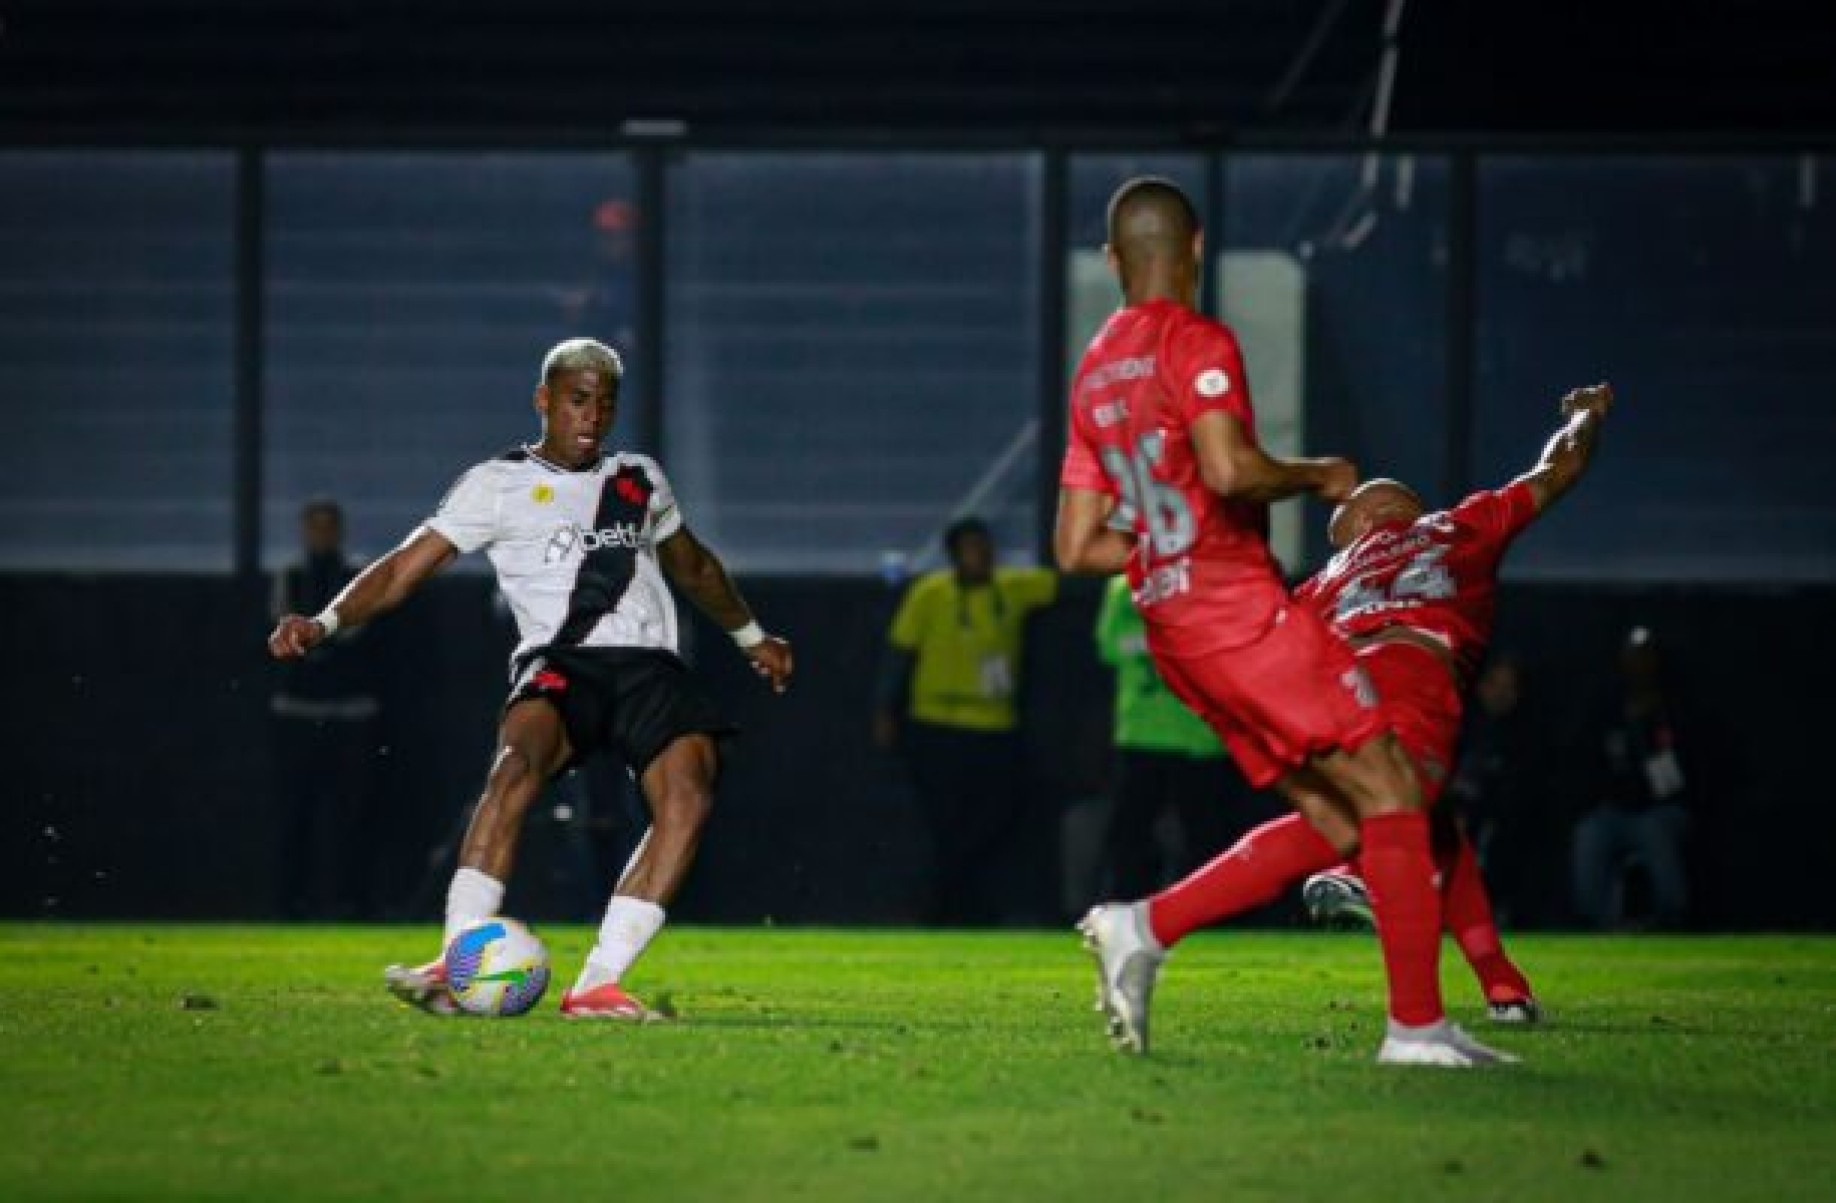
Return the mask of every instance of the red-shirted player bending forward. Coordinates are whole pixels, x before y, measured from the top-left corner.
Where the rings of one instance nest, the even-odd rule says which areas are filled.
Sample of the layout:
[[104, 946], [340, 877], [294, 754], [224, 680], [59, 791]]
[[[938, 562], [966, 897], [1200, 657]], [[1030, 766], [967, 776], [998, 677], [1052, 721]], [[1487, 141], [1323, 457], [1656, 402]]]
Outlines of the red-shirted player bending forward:
[[[1193, 205], [1165, 180], [1136, 179], [1120, 188], [1110, 204], [1107, 253], [1127, 301], [1092, 341], [1074, 381], [1055, 553], [1064, 571], [1109, 575], [1126, 569], [1157, 667], [1166, 683], [1217, 730], [1253, 786], [1279, 785], [1300, 807], [1327, 806], [1319, 821], [1336, 825], [1342, 801], [1353, 805], [1390, 988], [1390, 1025], [1378, 1057], [1386, 1063], [1467, 1066], [1507, 1059], [1473, 1041], [1444, 1019], [1438, 980], [1441, 917], [1425, 813], [1412, 766], [1388, 730], [1372, 686], [1347, 646], [1310, 610], [1292, 603], [1266, 541], [1267, 503], [1304, 492], [1343, 501], [1357, 481], [1349, 461], [1280, 459], [1261, 451], [1237, 343], [1228, 328], [1194, 310], [1203, 242]], [[1146, 1051], [1150, 1000], [1166, 950], [1192, 929], [1261, 902], [1340, 859], [1339, 849], [1303, 822], [1255, 833], [1191, 880], [1140, 903], [1099, 906], [1079, 925], [1099, 965], [1099, 1000], [1120, 1048]]]
[[[1447, 782], [1462, 718], [1463, 695], [1483, 658], [1493, 628], [1497, 569], [1516, 536], [1575, 484], [1589, 463], [1598, 430], [1614, 398], [1608, 385], [1572, 390], [1560, 403], [1565, 424], [1550, 440], [1536, 465], [1502, 489], [1474, 494], [1449, 510], [1427, 513], [1419, 496], [1398, 481], [1368, 481], [1335, 510], [1327, 532], [1338, 553], [1294, 594], [1347, 638], [1376, 688], [1393, 731], [1416, 765], [1425, 798], [1432, 806]], [[1437, 855], [1442, 877], [1444, 922], [1481, 981], [1492, 1019], [1501, 1022], [1534, 1022], [1539, 1014], [1529, 983], [1503, 951], [1474, 850], [1449, 814], [1437, 826]], [[1355, 847], [1356, 831], [1349, 819], [1327, 835], [1349, 851]], [[1320, 885], [1356, 889], [1356, 880], [1333, 876]]]

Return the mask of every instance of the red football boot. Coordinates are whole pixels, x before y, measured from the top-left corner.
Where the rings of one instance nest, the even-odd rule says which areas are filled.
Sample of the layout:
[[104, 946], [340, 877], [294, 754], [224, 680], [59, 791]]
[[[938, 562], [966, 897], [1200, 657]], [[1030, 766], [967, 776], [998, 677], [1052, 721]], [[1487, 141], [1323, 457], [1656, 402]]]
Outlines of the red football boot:
[[640, 1023], [653, 1021], [660, 1018], [614, 981], [578, 992], [571, 990], [563, 994], [560, 1006], [560, 1013], [566, 1018], [610, 1020]]

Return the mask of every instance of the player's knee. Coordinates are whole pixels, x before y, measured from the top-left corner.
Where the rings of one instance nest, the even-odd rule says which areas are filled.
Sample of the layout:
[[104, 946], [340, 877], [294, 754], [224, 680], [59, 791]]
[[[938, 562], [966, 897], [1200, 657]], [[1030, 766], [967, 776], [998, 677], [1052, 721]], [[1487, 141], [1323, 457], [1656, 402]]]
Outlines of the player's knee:
[[1349, 817], [1334, 807], [1324, 807], [1304, 814], [1317, 833], [1329, 843], [1342, 855], [1349, 857], [1356, 855], [1360, 848], [1360, 834], [1357, 826]]
[[525, 808], [539, 791], [541, 782], [533, 757], [527, 749], [517, 743], [506, 743], [500, 748], [487, 779], [486, 796], [488, 800], [516, 808]]
[[1358, 830], [1355, 822], [1326, 792], [1283, 782], [1281, 793], [1314, 830], [1343, 854], [1352, 855], [1358, 848]]
[[713, 791], [709, 784], [698, 781], [675, 782], [661, 790], [656, 802], [654, 820], [660, 827], [683, 832], [696, 832], [705, 824], [711, 813], [713, 805]]
[[1413, 773], [1395, 747], [1393, 738], [1387, 735], [1369, 741], [1354, 751], [1338, 757], [1332, 775], [1336, 782], [1355, 805], [1361, 817], [1420, 809], [1422, 801], [1419, 785]]

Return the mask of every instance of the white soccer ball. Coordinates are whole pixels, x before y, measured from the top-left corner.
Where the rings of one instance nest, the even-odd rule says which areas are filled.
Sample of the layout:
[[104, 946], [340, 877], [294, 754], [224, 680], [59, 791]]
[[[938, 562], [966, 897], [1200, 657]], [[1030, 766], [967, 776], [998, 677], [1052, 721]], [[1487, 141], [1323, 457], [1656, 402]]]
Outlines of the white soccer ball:
[[474, 922], [456, 933], [445, 950], [445, 962], [449, 988], [460, 1008], [472, 1014], [505, 1017], [521, 1015], [533, 1008], [545, 992], [551, 975], [546, 945], [525, 925], [514, 919], [497, 917]]

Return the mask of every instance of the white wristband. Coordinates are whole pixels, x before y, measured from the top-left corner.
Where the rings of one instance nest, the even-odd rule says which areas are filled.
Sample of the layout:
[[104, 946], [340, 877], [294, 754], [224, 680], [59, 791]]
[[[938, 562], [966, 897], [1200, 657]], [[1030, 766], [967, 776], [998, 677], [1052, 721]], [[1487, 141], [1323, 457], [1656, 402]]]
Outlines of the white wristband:
[[750, 622], [743, 627], [729, 632], [731, 638], [742, 650], [750, 650], [765, 641], [767, 635], [755, 620]]
[[329, 638], [340, 629], [341, 623], [337, 612], [333, 606], [328, 605], [312, 620], [320, 625], [323, 629], [324, 637]]

